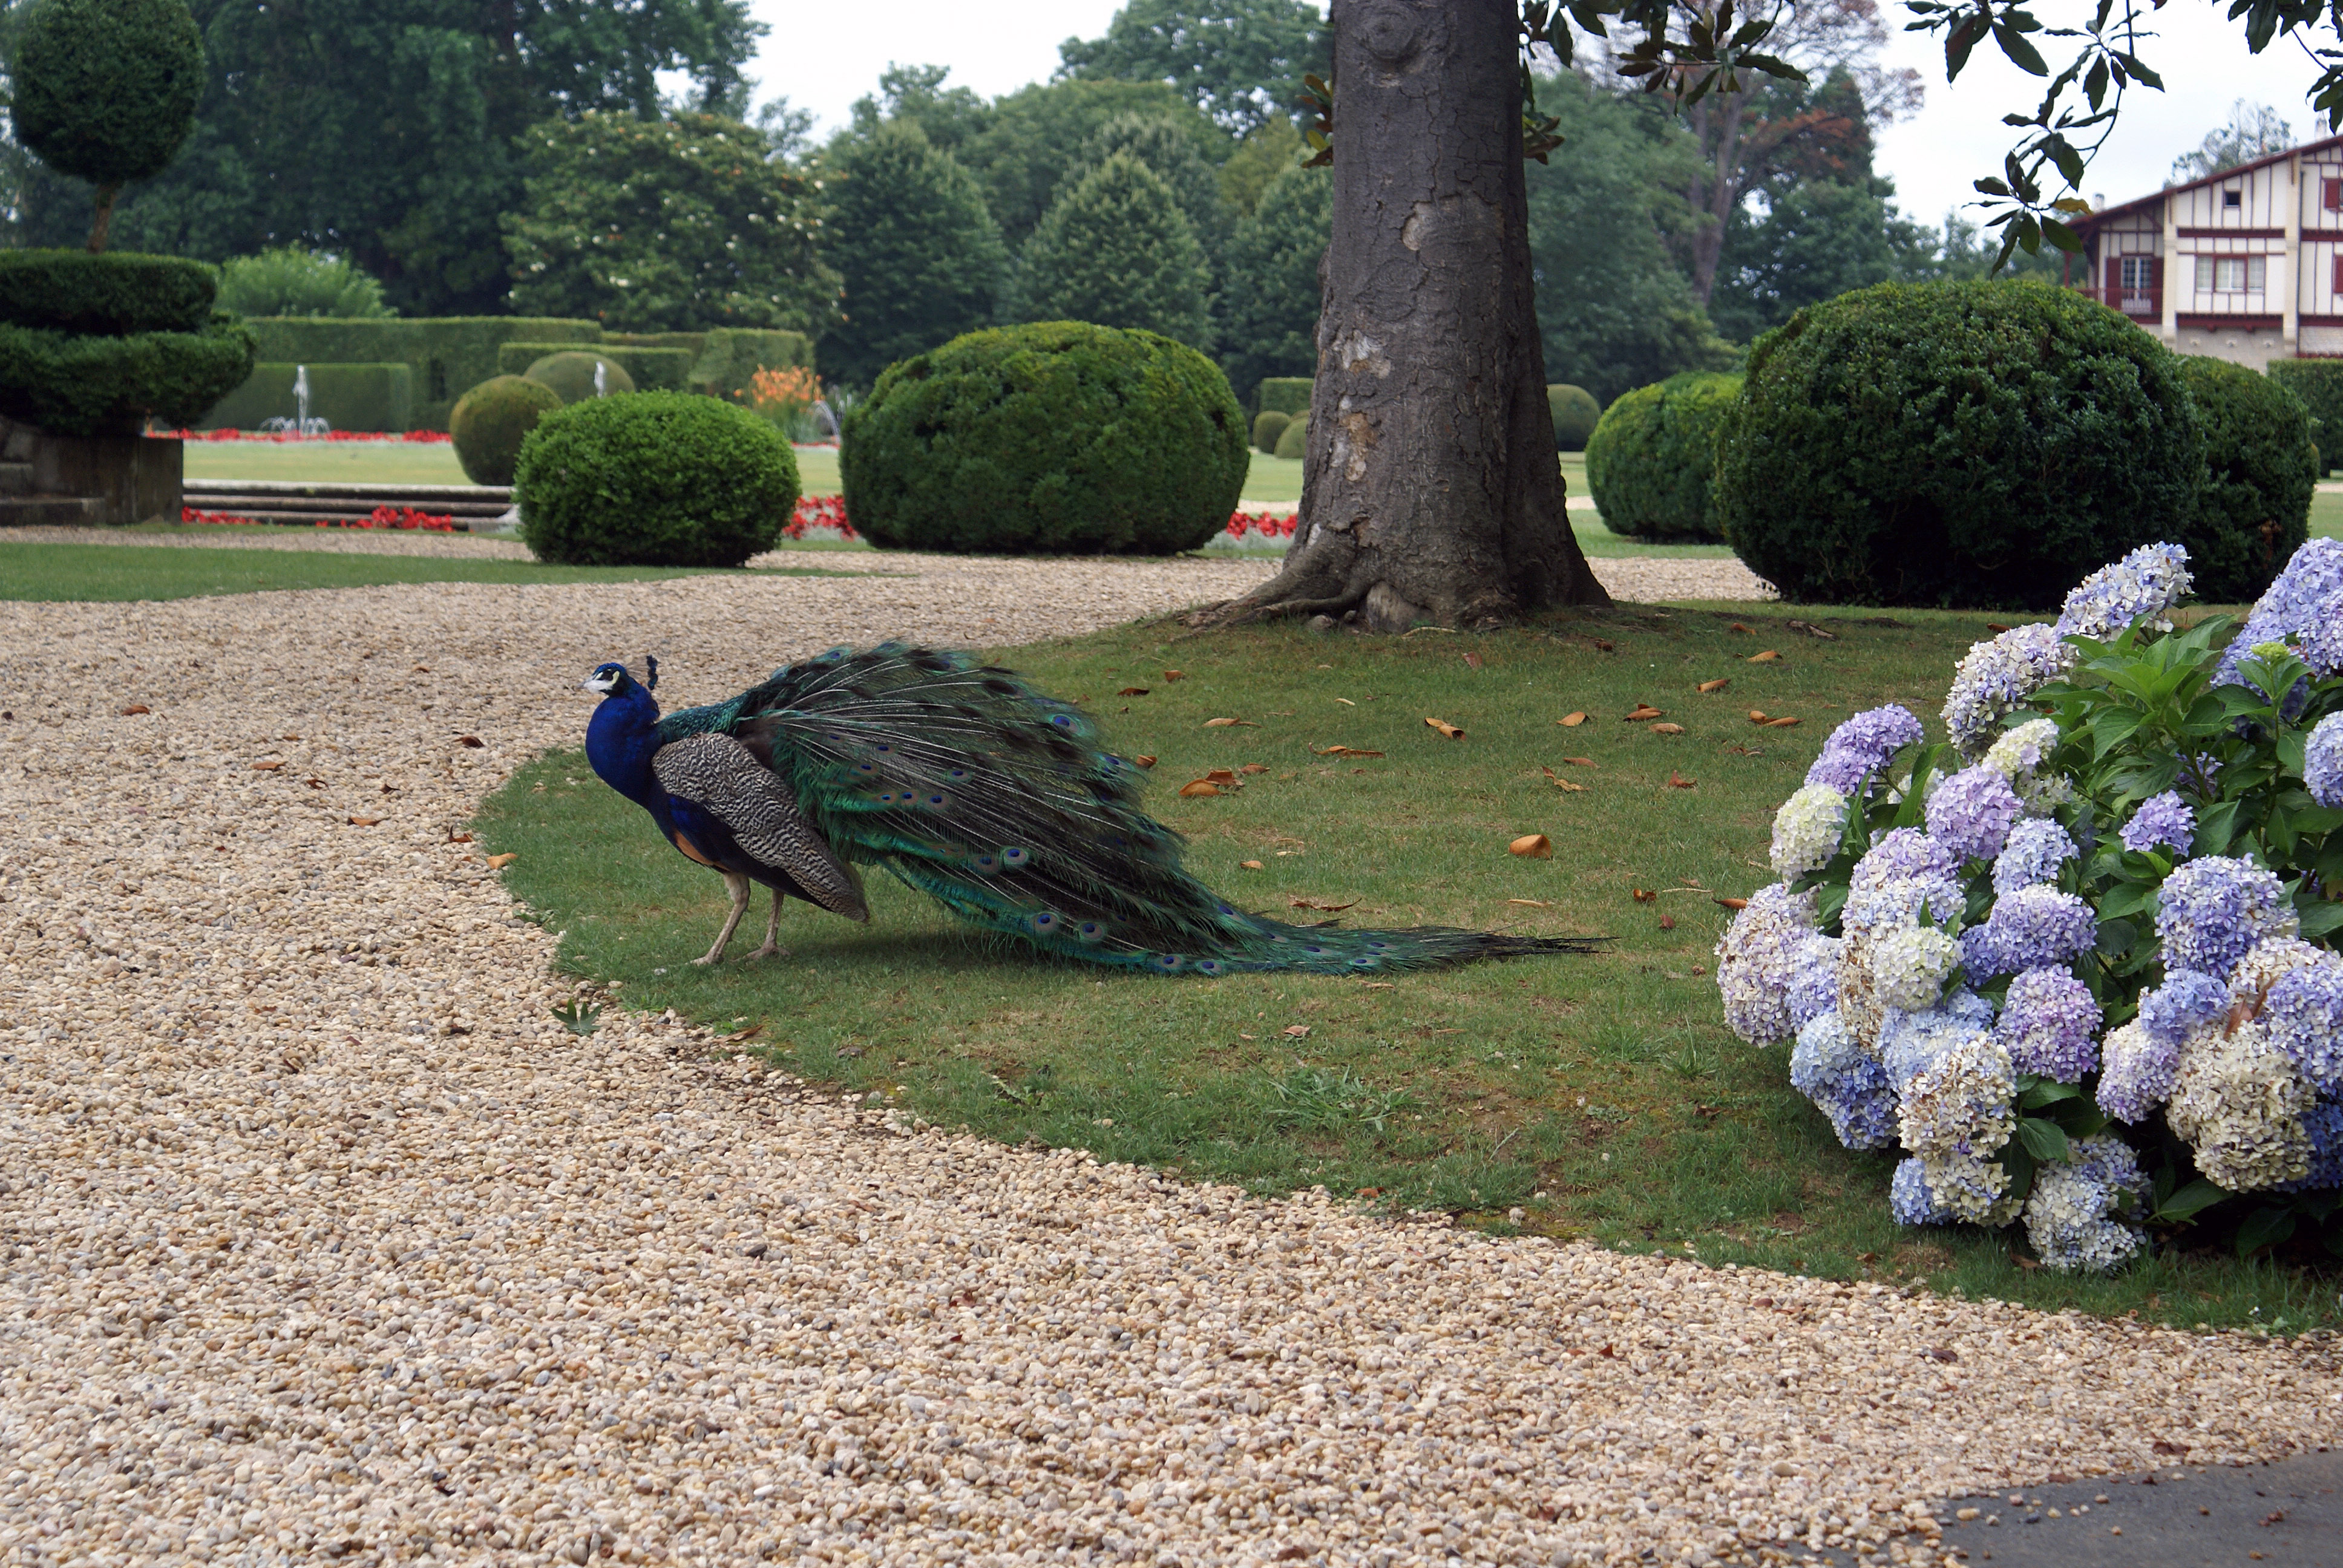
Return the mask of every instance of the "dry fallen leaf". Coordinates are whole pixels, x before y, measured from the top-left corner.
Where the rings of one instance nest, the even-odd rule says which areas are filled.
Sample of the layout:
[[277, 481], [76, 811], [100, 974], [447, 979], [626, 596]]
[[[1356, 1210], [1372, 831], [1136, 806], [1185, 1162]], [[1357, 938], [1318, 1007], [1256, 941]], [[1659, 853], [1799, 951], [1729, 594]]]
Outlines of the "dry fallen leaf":
[[1264, 869], [1264, 863], [1257, 859], [1249, 859], [1241, 862], [1241, 866], [1244, 869]]
[[1363, 758], [1381, 758], [1386, 754], [1378, 750], [1353, 749], [1341, 744], [1312, 752], [1321, 756]]
[[384, 819], [374, 817], [352, 816], [347, 819], [349, 824], [363, 827], [369, 827], [379, 824]]
[[1244, 764], [1237, 770], [1243, 774], [1266, 774], [1270, 770], [1265, 765], [1256, 764]]
[[1659, 921], [1659, 928], [1664, 930], [1673, 930], [1675, 927], [1675, 921], [1674, 916], [1667, 914], [1663, 914]]
[[1513, 840], [1509, 846], [1509, 853], [1523, 858], [1546, 859], [1552, 858], [1552, 844], [1547, 835], [1541, 833], [1523, 836]]
[[1654, 891], [1635, 887], [1633, 890], [1634, 900], [1639, 903], [1647, 903], [1655, 902], [1657, 895]]
[[1652, 734], [1677, 735], [1684, 733], [1683, 727], [1672, 722], [1663, 722], [1653, 726]]
[[1252, 721], [1246, 721], [1232, 718], [1217, 718], [1205, 721], [1204, 728], [1246, 727], [1260, 727]]
[[1768, 719], [1765, 723], [1765, 727], [1773, 728], [1782, 728], [1795, 727], [1800, 721], [1796, 716], [1785, 716]]
[[256, 763], [252, 765], [253, 770], [266, 771], [273, 771], [280, 769], [284, 765], [282, 760]]
[[458, 744], [468, 749], [483, 749], [486, 743], [476, 735], [464, 735], [458, 739]]
[[1561, 727], [1574, 728], [1582, 725], [1586, 721], [1587, 716], [1584, 711], [1574, 711], [1559, 719], [1557, 722]]
[[1427, 716], [1424, 720], [1427, 726], [1433, 729], [1445, 739], [1452, 740], [1460, 740], [1465, 738], [1465, 732], [1460, 728], [1448, 723], [1443, 720]]
[[321, 789], [326, 786], [323, 779], [317, 778], [311, 778], [305, 780], [307, 786], [313, 789]]
[[1624, 721], [1633, 722], [1649, 721], [1663, 717], [1665, 711], [1644, 703], [1639, 703], [1628, 715], [1624, 716]]
[[1586, 787], [1569, 780], [1555, 777], [1551, 779], [1555, 787], [1566, 792], [1586, 792]]
[[429, 672], [427, 667], [418, 665], [414, 668], [413, 672], [419, 673], [426, 673]]
[[1696, 787], [1696, 780], [1684, 778], [1679, 773], [1672, 769], [1668, 783], [1669, 788], [1689, 789]]
[[1210, 769], [1203, 777], [1205, 780], [1225, 789], [1241, 787], [1241, 782], [1234, 770], [1224, 768]]
[[517, 853], [502, 853], [487, 857], [486, 862], [491, 869], [501, 869], [517, 860], [518, 857]]
[[1729, 678], [1717, 678], [1698, 683], [1695, 689], [1700, 693], [1704, 694], [1712, 693], [1725, 689], [1730, 685]]
[[1748, 900], [1741, 898], [1718, 898], [1714, 900], [1716, 904], [1730, 910], [1739, 910], [1747, 908]]
[[1566, 764], [1575, 766], [1593, 768], [1598, 766], [1593, 759], [1582, 757], [1566, 757], [1561, 759]]
[[1462, 657], [1468, 667], [1476, 669], [1483, 668], [1483, 662], [1480, 655], [1475, 652], [1467, 652]]
[[1116, 695], [1126, 697], [1143, 697], [1150, 694], [1150, 689], [1140, 687], [1127, 687], [1120, 689]]
[[456, 834], [452, 832], [447, 841], [451, 844], [471, 843], [474, 836], [468, 833]]
[[1331, 913], [1339, 912], [1353, 907], [1361, 900], [1354, 900], [1342, 903], [1331, 903], [1317, 901], [1304, 898], [1293, 897], [1289, 899], [1289, 907]]
[[1163, 672], [1163, 678], [1167, 683], [1175, 682], [1184, 678], [1184, 671], [1168, 669]]
[[1198, 779], [1182, 786], [1178, 793], [1182, 798], [1195, 798], [1217, 796], [1222, 792], [1219, 787], [1206, 779]]
[[1745, 625], [1736, 621], [1728, 628], [1731, 632], [1746, 635], [1751, 634], [1751, 628]]
[[1986, 622], [1987, 629], [1996, 633], [2003, 633], [2011, 629], [2009, 626], [2002, 623]]
[[1781, 657], [1777, 651], [1769, 649], [1749, 657], [1746, 662], [1770, 662], [1778, 661]]
[[1153, 755], [1140, 755], [1131, 759], [1134, 764], [1143, 769], [1151, 769], [1158, 759]]
[[1289, 1025], [1282, 1031], [1286, 1037], [1295, 1039], [1306, 1038], [1311, 1033], [1311, 1027], [1303, 1024]]
[[151, 709], [146, 705], [135, 703], [126, 707], [121, 710], [122, 716], [127, 716], [146, 715], [151, 713]]
[[1538, 908], [1549, 908], [1554, 906], [1548, 901], [1515, 898], [1507, 900], [1508, 904]]
[[1332, 699], [1345, 706], [1357, 706], [1358, 704], [1349, 699], [1337, 697]]
[[1791, 619], [1786, 624], [1789, 628], [1805, 633], [1811, 637], [1825, 640], [1837, 640], [1837, 634], [1826, 630], [1812, 623], [1797, 619]]
[[1594, 647], [1601, 651], [1608, 652], [1614, 651], [1615, 645], [1612, 642], [1604, 639], [1596, 638], [1592, 639]]

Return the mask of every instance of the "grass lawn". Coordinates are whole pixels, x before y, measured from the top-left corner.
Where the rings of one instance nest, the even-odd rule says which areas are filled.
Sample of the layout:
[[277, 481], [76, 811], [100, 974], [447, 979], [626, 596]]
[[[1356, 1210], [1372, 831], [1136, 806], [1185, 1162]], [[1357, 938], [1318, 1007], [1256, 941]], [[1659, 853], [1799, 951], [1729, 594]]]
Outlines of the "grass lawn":
[[[43, 602], [156, 600], [286, 589], [338, 588], [402, 583], [562, 584], [657, 579], [700, 574], [696, 568], [642, 568], [545, 566], [531, 562], [263, 549], [197, 549], [164, 546], [14, 543], [0, 539], [0, 599]], [[779, 576], [835, 576], [809, 568], [789, 568]]]
[[[1352, 927], [1438, 923], [1616, 938], [1611, 950], [1368, 980], [1293, 976], [1171, 979], [1090, 970], [970, 937], [921, 898], [874, 875], [867, 928], [791, 905], [781, 961], [694, 969], [725, 908], [720, 881], [675, 853], [571, 751], [540, 759], [483, 809], [484, 849], [518, 854], [508, 883], [562, 939], [566, 970], [615, 987], [627, 1004], [753, 1032], [742, 1046], [790, 1070], [1011, 1142], [1030, 1139], [1277, 1192], [1316, 1184], [1370, 1203], [1455, 1210], [1480, 1224], [1592, 1236], [1610, 1244], [2122, 1313], [2180, 1323], [2329, 1324], [2339, 1321], [2333, 1279], [2171, 1250], [2109, 1282], [2019, 1268], [2004, 1241], [1972, 1231], [1898, 1230], [1887, 1217], [1891, 1155], [1847, 1153], [1787, 1081], [1785, 1050], [1748, 1049], [1722, 1027], [1711, 950], [1730, 913], [1715, 902], [1763, 882], [1770, 819], [1837, 719], [1890, 699], [1933, 717], [1957, 654], [1986, 632], [1984, 615], [1808, 611], [1839, 637], [1817, 641], [1786, 627], [1795, 608], [1749, 606], [1615, 610], [1500, 635], [1316, 639], [1288, 625], [1184, 641], [1141, 626], [996, 656], [1097, 711], [1120, 750], [1156, 755], [1152, 809], [1190, 836], [1193, 870], [1250, 908], [1300, 920], [1330, 905]], [[1210, 768], [1264, 766], [1238, 795], [1184, 800], [1176, 789]], [[1685, 734], [1621, 722], [1636, 701], [1656, 704]], [[1542, 830], [1556, 846], [1549, 861], [1511, 857], [1508, 841]], [[1800, 718], [1796, 729], [1757, 729], [1749, 709]], [[1466, 739], [1443, 740], [1425, 718], [1463, 726]], [[1326, 757], [1338, 743], [1383, 756]]]
[[186, 478], [300, 482], [463, 486], [468, 484], [450, 445], [445, 443], [359, 442], [271, 443], [259, 441], [207, 442], [185, 442], [185, 471]]

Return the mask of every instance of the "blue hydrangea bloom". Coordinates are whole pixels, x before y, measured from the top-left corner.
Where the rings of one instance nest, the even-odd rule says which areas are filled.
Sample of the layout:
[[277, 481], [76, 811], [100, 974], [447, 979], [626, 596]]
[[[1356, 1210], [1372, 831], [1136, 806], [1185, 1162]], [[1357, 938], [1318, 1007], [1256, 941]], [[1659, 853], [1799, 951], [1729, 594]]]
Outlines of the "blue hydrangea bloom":
[[1951, 1215], [1937, 1204], [1927, 1185], [1924, 1163], [1918, 1157], [1906, 1157], [1897, 1166], [1892, 1178], [1890, 1194], [1891, 1214], [1897, 1224], [1908, 1226], [1950, 1223]]
[[2087, 985], [2065, 969], [2043, 968], [2025, 970], [2011, 980], [1997, 1028], [2016, 1070], [2074, 1084], [2099, 1065], [2096, 1036], [2103, 1012]]
[[2109, 1272], [2127, 1261], [2145, 1245], [2145, 1232], [2116, 1218], [2117, 1202], [2126, 1195], [2144, 1191], [2147, 1183], [2129, 1146], [2112, 1137], [2092, 1137], [2075, 1142], [2069, 1162], [2046, 1164], [2040, 1169], [2024, 1211], [2028, 1238], [2043, 1265], [2063, 1271]]
[[1793, 956], [1793, 970], [1786, 1000], [1792, 1028], [1801, 1030], [1815, 1017], [1836, 1007], [1841, 940], [1817, 933], [1804, 940]]
[[2167, 791], [2145, 800], [2120, 831], [2120, 839], [2127, 849], [2144, 852], [2162, 844], [2185, 856], [2192, 847], [2197, 826], [2194, 811], [2176, 791]]
[[1918, 829], [1898, 828], [1883, 834], [1851, 869], [1850, 889], [1869, 890], [1895, 881], [1946, 878], [1958, 869], [1958, 858]]
[[2112, 1118], [2133, 1124], [2144, 1121], [2169, 1097], [2177, 1074], [2178, 1041], [2160, 1040], [2137, 1020], [2109, 1032], [2102, 1044], [2102, 1070], [2095, 1099], [2100, 1110]]
[[2323, 1096], [2343, 1096], [2343, 961], [2326, 954], [2321, 960], [2293, 969], [2271, 985], [2259, 1014], [2273, 1043], [2278, 1046]]
[[2190, 589], [2192, 578], [2187, 568], [2187, 552], [2179, 545], [2161, 541], [2137, 548], [2119, 560], [2091, 574], [2066, 597], [2055, 629], [2059, 637], [2082, 636], [2105, 641], [2143, 618], [2163, 626], [2166, 614]]
[[2287, 641], [2290, 636], [2299, 639], [2302, 657], [2319, 674], [2328, 675], [2343, 664], [2343, 645], [2337, 641], [2343, 629], [2343, 541], [2314, 538], [2300, 547], [2258, 601], [2245, 624], [2229, 643], [2216, 671], [2216, 685], [2243, 684], [2237, 668], [2258, 645]]
[[1923, 739], [1925, 731], [1918, 719], [1900, 705], [1888, 705], [1855, 715], [1835, 729], [1805, 778], [1806, 785], [1825, 784], [1844, 794], [1854, 795], [1865, 777], [1880, 771], [1896, 750]]
[[2343, 1102], [2328, 1100], [2314, 1105], [2301, 1119], [2311, 1143], [2310, 1167], [2308, 1175], [2298, 1181], [2282, 1184], [2278, 1190], [2287, 1191], [2343, 1187]]
[[2299, 927], [2278, 877], [2244, 858], [2207, 856], [2180, 865], [2164, 881], [2157, 926], [2167, 970], [2191, 969], [2225, 980], [2235, 964], [2263, 937], [2291, 934]]
[[1929, 838], [1960, 858], [1991, 859], [2000, 853], [2011, 827], [2021, 815], [2022, 805], [2008, 779], [2000, 772], [1988, 767], [1967, 768], [1947, 779], [1927, 801], [1926, 814]]
[[2312, 730], [2307, 741], [2303, 779], [2310, 794], [2320, 805], [2329, 807], [2343, 806], [2343, 712], [2324, 717]]
[[1954, 1049], [1990, 1030], [1995, 1018], [1991, 1002], [1965, 989], [1955, 990], [1936, 1007], [1916, 1011], [1888, 1010], [1877, 1041], [1879, 1058], [1897, 1095], [1903, 1093], [1919, 1073], [1941, 1062]]
[[1951, 739], [1966, 755], [1977, 756], [1990, 745], [2004, 716], [2024, 706], [2039, 689], [2067, 673], [2077, 657], [2077, 649], [2062, 641], [2056, 628], [2045, 622], [2016, 627], [1989, 640], [1973, 645], [1958, 664], [1942, 714]]
[[1800, 1030], [1790, 1062], [1792, 1085], [1826, 1115], [1844, 1147], [1855, 1150], [1886, 1148], [1895, 1142], [1896, 1101], [1884, 1069], [1863, 1051], [1835, 1010], [1818, 1015]]
[[1962, 934], [1964, 966], [1972, 980], [2070, 962], [2096, 945], [2097, 922], [2090, 906], [2077, 896], [2047, 887], [2026, 887], [1998, 897], [1986, 922]]
[[2026, 887], [2055, 883], [2062, 865], [2080, 852], [2068, 830], [2046, 817], [2022, 819], [2012, 828], [1993, 867], [1993, 883], [1996, 893], [2007, 893]]

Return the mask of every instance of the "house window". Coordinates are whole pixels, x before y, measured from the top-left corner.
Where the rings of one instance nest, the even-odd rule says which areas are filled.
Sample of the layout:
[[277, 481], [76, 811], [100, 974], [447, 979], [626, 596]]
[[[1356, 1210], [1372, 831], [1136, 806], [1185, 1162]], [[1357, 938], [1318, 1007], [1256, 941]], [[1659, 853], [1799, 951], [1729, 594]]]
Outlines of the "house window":
[[2322, 206], [2325, 210], [2332, 212], [2343, 211], [2343, 178], [2327, 177], [2322, 179]]
[[2210, 258], [2211, 288], [2214, 293], [2258, 293], [2266, 289], [2267, 273], [2267, 256], [2221, 256]]
[[2343, 294], [2343, 254], [2338, 254], [2333, 260], [2333, 287], [2337, 293]]
[[2126, 296], [2139, 296], [2147, 294], [2154, 286], [2154, 257], [2145, 256], [2133, 256], [2120, 258], [2118, 278], [2121, 292]]
[[2241, 208], [2241, 189], [2232, 187], [2224, 190], [2222, 194], [2222, 204], [2225, 210], [2234, 210]]

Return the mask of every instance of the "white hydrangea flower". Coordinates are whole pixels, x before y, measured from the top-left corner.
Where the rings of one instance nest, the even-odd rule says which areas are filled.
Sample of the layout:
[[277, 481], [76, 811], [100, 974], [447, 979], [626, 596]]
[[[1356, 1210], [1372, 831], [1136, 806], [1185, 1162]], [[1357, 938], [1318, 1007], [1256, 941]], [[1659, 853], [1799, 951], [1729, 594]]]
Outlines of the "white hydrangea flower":
[[2145, 1191], [2147, 1182], [2129, 1147], [2113, 1137], [2093, 1137], [2077, 1141], [2069, 1161], [2040, 1166], [2024, 1212], [2028, 1239], [2044, 1265], [2063, 1272], [2113, 1272], [2145, 1248], [2146, 1232], [2114, 1217], [2122, 1196]]
[[1973, 1156], [1957, 1156], [1922, 1160], [1922, 1171], [1930, 1195], [1949, 1219], [1996, 1229], [2007, 1224], [2017, 1216], [2022, 1202], [2007, 1195], [2009, 1178], [2005, 1167]]
[[1802, 787], [1785, 800], [1775, 818], [1771, 853], [1771, 865], [1783, 880], [1789, 881], [1825, 865], [1836, 851], [1848, 818], [1849, 797], [1825, 784]]
[[1958, 963], [1960, 950], [1956, 940], [1932, 927], [1916, 926], [1893, 931], [1875, 939], [1870, 949], [1869, 962], [1875, 994], [1883, 1005], [1913, 1012], [1934, 1006], [1940, 997], [1945, 981]]
[[2056, 746], [2059, 737], [2056, 720], [2037, 718], [2003, 732], [1987, 749], [1980, 764], [2000, 772], [2022, 793], [2022, 784], [2035, 773]]
[[2240, 1192], [2263, 1190], [2302, 1180], [2309, 1173], [2312, 1142], [2302, 1118], [2316, 1103], [2316, 1092], [2258, 1020], [2244, 1020], [2231, 1028], [2227, 1018], [2199, 1024], [2182, 1043], [2177, 1074], [2165, 1111], [2171, 1131], [2191, 1146], [2199, 1172], [2220, 1186]]
[[2015, 1071], [2006, 1049], [1990, 1034], [1980, 1029], [1943, 1052], [1935, 1061], [1911, 1076], [1903, 1093], [1898, 1111], [1899, 1137], [1906, 1149], [1926, 1160], [1948, 1161], [1956, 1157], [1984, 1158], [2006, 1143], [2016, 1124], [2011, 1102], [2016, 1091]]

